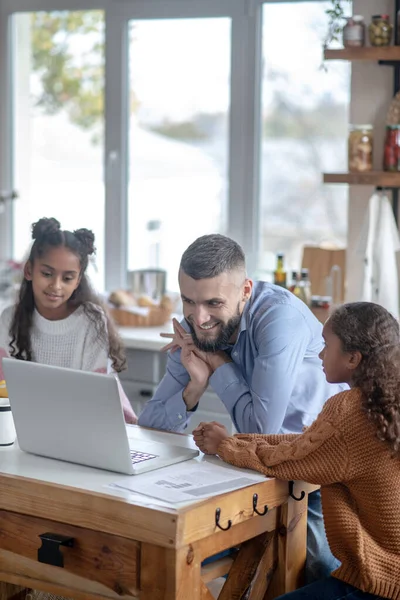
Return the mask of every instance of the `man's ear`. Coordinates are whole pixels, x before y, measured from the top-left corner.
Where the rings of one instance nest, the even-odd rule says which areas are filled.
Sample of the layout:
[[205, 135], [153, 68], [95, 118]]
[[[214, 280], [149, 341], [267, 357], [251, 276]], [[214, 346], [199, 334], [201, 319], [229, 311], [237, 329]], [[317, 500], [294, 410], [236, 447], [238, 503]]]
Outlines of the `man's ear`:
[[24, 278], [28, 281], [32, 281], [32, 265], [30, 261], [28, 261], [25, 263], [24, 270]]
[[362, 360], [362, 354], [358, 351], [357, 351], [349, 353], [348, 366], [346, 367], [350, 370], [354, 370], [358, 367]]
[[246, 279], [243, 286], [243, 301], [247, 302], [250, 298], [252, 293], [253, 284], [253, 281], [250, 279], [246, 278]]

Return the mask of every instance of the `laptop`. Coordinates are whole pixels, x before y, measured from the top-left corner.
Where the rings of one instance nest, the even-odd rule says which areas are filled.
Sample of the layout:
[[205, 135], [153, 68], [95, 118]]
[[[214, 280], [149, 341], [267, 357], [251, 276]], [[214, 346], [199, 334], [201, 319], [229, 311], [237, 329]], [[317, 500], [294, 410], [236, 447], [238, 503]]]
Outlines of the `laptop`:
[[140, 427], [130, 427], [128, 436], [119, 394], [118, 381], [114, 376], [80, 371], [13, 359], [3, 358], [2, 362], [19, 446], [24, 452], [125, 474], [139, 474], [191, 459], [199, 454], [198, 450], [177, 445], [150, 440], [140, 435]]

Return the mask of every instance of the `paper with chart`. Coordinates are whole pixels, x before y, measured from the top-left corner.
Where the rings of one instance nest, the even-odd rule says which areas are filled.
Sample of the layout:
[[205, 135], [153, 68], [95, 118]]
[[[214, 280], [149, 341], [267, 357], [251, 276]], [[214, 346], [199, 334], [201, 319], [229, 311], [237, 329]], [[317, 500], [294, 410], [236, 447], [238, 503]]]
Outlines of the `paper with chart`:
[[267, 480], [264, 475], [243, 469], [238, 469], [205, 461], [197, 462], [188, 461], [143, 474], [126, 477], [112, 484], [112, 488], [118, 488], [142, 494], [173, 503], [193, 501], [249, 486]]

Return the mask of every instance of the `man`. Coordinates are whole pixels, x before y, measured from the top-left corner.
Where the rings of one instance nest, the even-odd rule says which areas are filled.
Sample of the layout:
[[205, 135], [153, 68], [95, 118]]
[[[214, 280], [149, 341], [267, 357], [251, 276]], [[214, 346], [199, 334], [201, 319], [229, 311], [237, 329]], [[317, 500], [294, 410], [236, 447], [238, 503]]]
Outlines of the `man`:
[[[165, 347], [170, 350], [166, 372], [153, 397], [146, 405], [139, 419], [139, 425], [182, 432], [196, 408], [209, 384], [228, 410], [238, 433], [299, 433], [314, 421], [325, 401], [344, 388], [326, 383], [319, 356], [323, 344], [322, 326], [303, 302], [286, 290], [265, 282], [252, 282], [246, 275], [245, 257], [242, 249], [233, 239], [217, 234], [201, 236], [188, 247], [182, 256], [179, 273], [179, 282], [185, 319], [182, 325], [174, 321], [173, 341]], [[307, 583], [326, 576], [337, 566], [337, 560], [331, 555], [326, 539], [323, 525], [319, 490], [309, 496], [308, 529], [308, 552], [306, 570]]]

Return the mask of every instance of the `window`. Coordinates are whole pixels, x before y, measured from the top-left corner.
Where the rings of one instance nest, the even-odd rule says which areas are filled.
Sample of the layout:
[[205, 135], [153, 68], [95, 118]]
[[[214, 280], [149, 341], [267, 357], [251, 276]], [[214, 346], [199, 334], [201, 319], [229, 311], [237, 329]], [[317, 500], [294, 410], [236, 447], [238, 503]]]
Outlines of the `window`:
[[261, 271], [271, 271], [275, 263], [275, 253], [284, 252], [288, 269], [298, 269], [301, 265], [303, 244], [327, 244], [345, 247], [347, 234], [347, 188], [340, 186], [325, 186], [322, 181], [323, 171], [345, 171], [347, 162], [346, 146], [350, 95], [350, 66], [345, 62], [331, 62], [326, 70], [322, 67], [322, 45], [327, 25], [326, 11], [330, 2], [299, 2], [271, 3], [263, 4], [263, 56], [261, 180], [260, 193], [261, 239]]
[[97, 258], [91, 273], [92, 283], [101, 288], [104, 284], [104, 210], [103, 159], [104, 53], [104, 11], [25, 12], [14, 17], [14, 180], [20, 196], [14, 207], [13, 256], [20, 260], [26, 255], [31, 239], [30, 225], [42, 217], [56, 217], [63, 228], [72, 230], [85, 227], [93, 230], [96, 236]]
[[[35, 11], [35, 0], [18, 0], [18, 12], [9, 1], [1, 10], [13, 19], [15, 36], [9, 47], [13, 64], [13, 83], [9, 83], [4, 52], [0, 56], [0, 86], [13, 101], [3, 104], [0, 113], [0, 173], [3, 189], [17, 189], [13, 219], [8, 207], [0, 224], [0, 232], [13, 230], [13, 248], [6, 236], [0, 236], [0, 253], [22, 258], [30, 242], [30, 224], [42, 216], [56, 216], [65, 228], [86, 227], [95, 230], [98, 252], [93, 278], [96, 287], [114, 289], [125, 285], [128, 270], [157, 267], [166, 270], [168, 290], [177, 291], [177, 270], [182, 251], [198, 236], [215, 231], [234, 236], [245, 247], [251, 276], [270, 277], [277, 251], [285, 252], [288, 269], [299, 268], [304, 243], [347, 245], [347, 188], [322, 185], [322, 171], [346, 170], [346, 147], [351, 67], [345, 62], [328, 62], [326, 72], [321, 68], [323, 39], [326, 33], [328, 0], [281, 1], [207, 0], [124, 2], [101, 0], [102, 10], [90, 10], [97, 0], [89, 0], [87, 10], [76, 10], [76, 2], [67, 10], [70, 0], [47, 0], [52, 12]], [[0, 44], [6, 49], [7, 27], [0, 20]], [[14, 124], [12, 141], [9, 134], [9, 122]], [[11, 146], [13, 161], [7, 157]]]
[[196, 19], [131, 21], [129, 30], [130, 96], [128, 222], [128, 270], [153, 267], [165, 269], [167, 273], [167, 288], [178, 291], [177, 275], [181, 254], [195, 238], [206, 233], [226, 231], [228, 132], [230, 81], [230, 19]]

